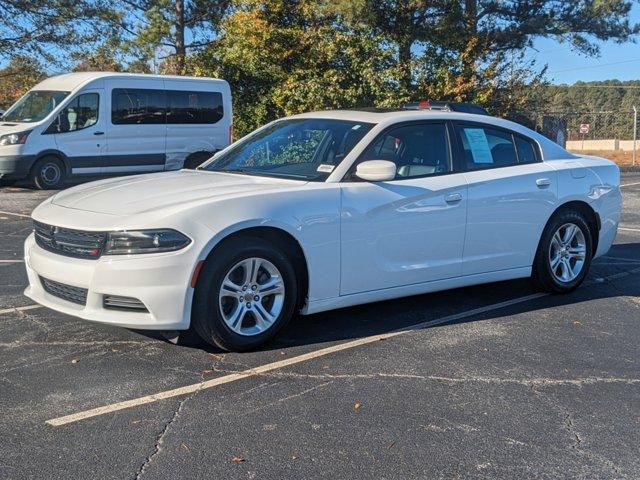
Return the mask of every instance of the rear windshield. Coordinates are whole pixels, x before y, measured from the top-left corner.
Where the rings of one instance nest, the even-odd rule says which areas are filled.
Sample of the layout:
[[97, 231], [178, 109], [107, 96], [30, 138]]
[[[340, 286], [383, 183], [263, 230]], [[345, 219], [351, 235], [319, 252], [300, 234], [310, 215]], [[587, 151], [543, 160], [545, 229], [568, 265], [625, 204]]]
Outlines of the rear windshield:
[[70, 92], [60, 91], [36, 90], [32, 90], [15, 103], [2, 117], [3, 121], [23, 123], [31, 123], [39, 121], [46, 117], [68, 96]]

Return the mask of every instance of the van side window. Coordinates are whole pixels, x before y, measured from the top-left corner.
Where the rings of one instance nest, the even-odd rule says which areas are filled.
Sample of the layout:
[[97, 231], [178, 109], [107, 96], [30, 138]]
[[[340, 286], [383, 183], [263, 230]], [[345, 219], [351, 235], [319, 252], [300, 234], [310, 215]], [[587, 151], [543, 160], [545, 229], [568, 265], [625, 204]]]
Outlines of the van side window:
[[223, 117], [222, 93], [218, 92], [173, 91], [167, 89], [167, 124], [213, 124], [219, 122]]
[[473, 125], [465, 125], [456, 127], [457, 133], [463, 148], [463, 156], [464, 166], [466, 170], [476, 170], [489, 168], [513, 166], [518, 164], [518, 159], [515, 147], [511, 133], [496, 129]]
[[164, 90], [146, 89], [113, 89], [112, 94], [112, 105], [111, 120], [114, 125], [140, 124], [166, 124], [166, 99]]
[[63, 109], [50, 126], [45, 133], [63, 133], [81, 130], [92, 126], [96, 124], [98, 120], [99, 108], [99, 95], [96, 93], [88, 93], [79, 95], [70, 101], [70, 103]]

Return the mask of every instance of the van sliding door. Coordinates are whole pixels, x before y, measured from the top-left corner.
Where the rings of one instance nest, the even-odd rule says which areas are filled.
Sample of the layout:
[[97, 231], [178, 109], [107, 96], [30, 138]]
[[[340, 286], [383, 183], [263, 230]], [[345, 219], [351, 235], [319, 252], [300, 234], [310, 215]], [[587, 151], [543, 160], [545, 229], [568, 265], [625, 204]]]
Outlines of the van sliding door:
[[103, 169], [103, 173], [148, 172], [164, 170], [166, 155], [166, 96], [162, 80], [143, 79], [145, 80], [113, 79], [108, 82], [107, 87], [111, 105], [107, 132], [109, 141]]

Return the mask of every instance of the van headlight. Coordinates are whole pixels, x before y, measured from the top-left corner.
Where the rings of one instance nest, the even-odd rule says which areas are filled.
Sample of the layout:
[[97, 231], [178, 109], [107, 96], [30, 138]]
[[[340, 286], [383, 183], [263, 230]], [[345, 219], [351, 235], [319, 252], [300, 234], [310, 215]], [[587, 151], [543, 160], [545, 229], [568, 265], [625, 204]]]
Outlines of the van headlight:
[[175, 230], [169, 229], [157, 229], [152, 230], [124, 231], [108, 232], [104, 254], [107, 255], [121, 255], [166, 252], [180, 250], [192, 242], [187, 236]]
[[28, 137], [31, 131], [24, 131], [26, 132], [13, 133], [0, 136], [0, 146], [4, 146], [20, 144], [25, 144]]

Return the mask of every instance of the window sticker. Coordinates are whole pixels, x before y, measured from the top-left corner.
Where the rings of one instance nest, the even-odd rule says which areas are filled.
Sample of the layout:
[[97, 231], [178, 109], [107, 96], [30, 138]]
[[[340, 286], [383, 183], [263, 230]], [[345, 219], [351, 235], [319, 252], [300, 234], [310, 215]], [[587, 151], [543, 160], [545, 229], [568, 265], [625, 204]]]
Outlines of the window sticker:
[[471, 151], [474, 163], [479, 164], [491, 164], [494, 162], [486, 135], [483, 129], [479, 128], [464, 128], [464, 133]]
[[335, 166], [334, 165], [324, 164], [320, 164], [317, 169], [318, 172], [330, 173], [334, 170]]

